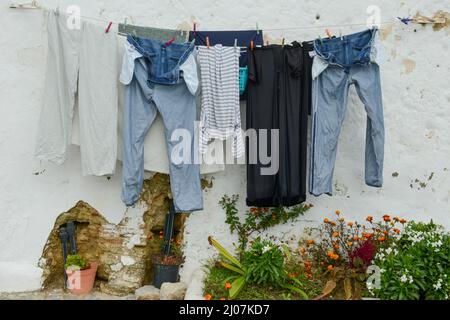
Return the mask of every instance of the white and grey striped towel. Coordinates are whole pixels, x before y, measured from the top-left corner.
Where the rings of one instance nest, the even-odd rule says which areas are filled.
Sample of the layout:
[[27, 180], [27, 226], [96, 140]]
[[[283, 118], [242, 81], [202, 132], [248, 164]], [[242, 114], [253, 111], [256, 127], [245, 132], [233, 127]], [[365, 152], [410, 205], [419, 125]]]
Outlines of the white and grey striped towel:
[[223, 140], [233, 136], [232, 152], [234, 157], [241, 157], [244, 153], [244, 145], [242, 137], [241, 127], [239, 93], [239, 65], [240, 47], [226, 47], [218, 44], [210, 47], [202, 46], [198, 46], [198, 59], [200, 68], [202, 95], [201, 114], [200, 120], [199, 149], [201, 153], [206, 153], [208, 142], [212, 139], [217, 138]]

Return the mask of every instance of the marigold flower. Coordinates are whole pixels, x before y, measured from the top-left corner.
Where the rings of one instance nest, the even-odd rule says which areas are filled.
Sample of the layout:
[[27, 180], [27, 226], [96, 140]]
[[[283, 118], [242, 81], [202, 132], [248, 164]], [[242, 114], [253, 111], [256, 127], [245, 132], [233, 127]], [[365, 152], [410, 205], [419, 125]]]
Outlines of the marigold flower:
[[329, 219], [327, 218], [325, 218], [324, 221], [324, 223], [329, 223]]
[[351, 221], [350, 221], [346, 224], [350, 227], [352, 227], [354, 223]]
[[385, 235], [388, 235], [389, 232], [385, 230], [386, 231], [383, 231], [384, 236]]
[[360, 239], [360, 237], [356, 236], [354, 236], [353, 239], [355, 241], [359, 241]]
[[400, 219], [400, 223], [403, 224], [407, 222], [408, 221], [404, 219]]
[[211, 300], [212, 299], [212, 295], [208, 294], [207, 293], [204, 297], [205, 300]]
[[378, 237], [378, 241], [382, 242], [386, 240], [385, 237]]
[[335, 214], [339, 216], [341, 213], [341, 211], [340, 210], [336, 210], [335, 213]]
[[398, 234], [400, 234], [400, 230], [396, 228], [394, 228], [393, 231]]
[[333, 270], [334, 266], [332, 265], [328, 265], [327, 268], [328, 272], [329, 271]]
[[311, 240], [307, 240], [307, 244], [310, 245], [314, 244], [316, 242], [314, 240], [310, 239]]
[[334, 252], [332, 251], [328, 251], [327, 254], [327, 256], [331, 258], [334, 254]]
[[364, 233], [363, 236], [368, 239], [369, 239], [374, 236], [373, 235], [372, 233]]
[[334, 249], [338, 250], [340, 248], [339, 244], [335, 243], [334, 242], [333, 247]]
[[163, 239], [165, 237], [163, 235], [159, 235], [159, 239]]
[[304, 255], [306, 251], [304, 247], [301, 247], [299, 250], [300, 254]]
[[338, 254], [334, 254], [331, 258], [334, 260], [338, 260], [340, 256]]
[[229, 288], [230, 290], [232, 286], [231, 283], [227, 282], [225, 284], [225, 289], [229, 290]]
[[334, 237], [338, 237], [340, 235], [339, 232], [333, 232], [332, 236]]
[[366, 221], [371, 222], [372, 222], [373, 218], [373, 216], [367, 216], [366, 219]]
[[392, 219], [396, 222], [399, 222], [400, 218], [399, 220], [399, 217], [396, 216]]
[[226, 300], [226, 298], [222, 297], [218, 300]]
[[353, 242], [349, 241], [347, 242], [347, 246], [352, 246], [353, 244]]
[[384, 215], [383, 218], [384, 221], [387, 222], [391, 221], [391, 219], [389, 215]]
[[333, 226], [336, 226], [336, 223], [333, 221], [332, 221], [329, 223]]

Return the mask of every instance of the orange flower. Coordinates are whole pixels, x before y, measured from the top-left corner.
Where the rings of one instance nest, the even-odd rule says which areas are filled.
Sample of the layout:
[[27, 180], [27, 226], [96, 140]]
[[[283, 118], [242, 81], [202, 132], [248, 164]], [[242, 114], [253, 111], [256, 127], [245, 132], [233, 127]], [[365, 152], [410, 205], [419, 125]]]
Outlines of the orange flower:
[[385, 237], [378, 237], [378, 241], [382, 242], [386, 240]]
[[400, 219], [400, 223], [403, 224], [407, 222], [408, 221], [404, 219]]
[[300, 254], [304, 255], [306, 251], [304, 247], [301, 247], [299, 250]]
[[354, 226], [353, 225], [353, 222], [350, 221], [346, 224], [350, 227]]
[[336, 243], [333, 243], [333, 248], [337, 250], [341, 247]]
[[307, 244], [310, 245], [314, 244], [316, 242], [313, 240], [307, 240]]
[[320, 266], [323, 266], [324, 265], [324, 261], [321, 261], [320, 264]]
[[212, 295], [208, 294], [207, 293], [204, 297], [205, 300], [211, 300], [212, 299]]
[[163, 239], [165, 237], [163, 235], [159, 235], [159, 239]]
[[363, 236], [368, 239], [369, 239], [374, 236], [373, 235], [372, 233], [364, 233]]
[[353, 242], [349, 241], [347, 242], [347, 246], [352, 246], [353, 244]]
[[341, 211], [340, 210], [336, 210], [335, 213], [335, 214], [339, 216], [341, 213]]
[[360, 239], [360, 237], [356, 236], [354, 236], [353, 239], [355, 241], [359, 241]]
[[334, 254], [334, 252], [332, 251], [328, 251], [327, 254], [327, 256], [331, 258]]
[[399, 222], [400, 218], [399, 220], [399, 217], [396, 216], [393, 218], [395, 222]]
[[343, 218], [339, 218], [340, 223], [341, 222], [344, 222], [346, 220]]
[[324, 223], [329, 223], [329, 219], [327, 218], [325, 218], [324, 221]]
[[225, 289], [229, 290], [230, 288], [231, 290], [232, 285], [230, 284], [232, 283], [226, 282], [225, 287]]
[[333, 232], [332, 236], [334, 237], [338, 237], [339, 236], [339, 232]]
[[334, 254], [331, 258], [334, 260], [338, 260], [339, 259], [339, 255], [338, 254]]
[[163, 233], [162, 229], [159, 233], [161, 236]]
[[386, 231], [383, 231], [384, 236], [385, 235], [388, 235], [388, 231], [384, 230]]
[[334, 266], [332, 265], [328, 265], [327, 268], [328, 272], [329, 271], [333, 270]]
[[383, 218], [384, 221], [387, 222], [391, 221], [391, 219], [389, 215], [384, 215]]
[[336, 226], [336, 223], [333, 221], [332, 221], [329, 223], [333, 226]]
[[400, 234], [400, 230], [396, 228], [394, 228], [393, 231], [398, 234]]
[[226, 298], [222, 297], [218, 300], [226, 300]]
[[313, 277], [314, 276], [310, 273], [307, 273], [306, 276], [308, 279], [312, 279]]
[[372, 222], [373, 218], [373, 216], [367, 216], [366, 219], [366, 221], [371, 222]]

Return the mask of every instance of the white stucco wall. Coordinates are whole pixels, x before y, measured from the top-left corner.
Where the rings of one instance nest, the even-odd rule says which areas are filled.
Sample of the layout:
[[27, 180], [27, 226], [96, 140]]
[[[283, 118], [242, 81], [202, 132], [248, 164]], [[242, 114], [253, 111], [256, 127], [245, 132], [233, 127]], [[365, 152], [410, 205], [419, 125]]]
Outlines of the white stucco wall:
[[[299, 234], [305, 225], [318, 221], [338, 208], [349, 218], [363, 220], [366, 215], [395, 214], [409, 219], [426, 220], [432, 219], [450, 228], [450, 91], [449, 87], [450, 63], [447, 54], [450, 48], [449, 27], [435, 32], [429, 26], [395, 24], [386, 31], [383, 43], [385, 58], [381, 68], [386, 133], [384, 185], [380, 190], [364, 186], [365, 110], [355, 94], [351, 92], [346, 118], [341, 134], [334, 178], [336, 186], [334, 196], [309, 197], [308, 201], [315, 205], [308, 214], [297, 223], [276, 227], [269, 232], [276, 235]], [[120, 164], [116, 175], [111, 179], [81, 176], [79, 148], [72, 147], [69, 161], [60, 167], [36, 162], [33, 158], [34, 144], [42, 97], [45, 64], [45, 40], [42, 15], [39, 10], [8, 10], [9, 0], [0, 0], [0, 20], [4, 26], [0, 29], [0, 291], [33, 289], [39, 287], [39, 271], [37, 264], [45, 241], [57, 215], [70, 208], [79, 200], [84, 200], [101, 212], [109, 221], [117, 223], [123, 218], [125, 208], [120, 200]], [[429, 16], [438, 10], [450, 11], [450, 0], [405, 1], [346, 0], [331, 2], [327, 0], [288, 0], [274, 1], [252, 0], [188, 0], [80, 1], [39, 1], [43, 6], [64, 8], [71, 3], [81, 5], [82, 15], [122, 21], [127, 17], [129, 23], [151, 26], [172, 28], [197, 21], [200, 30], [254, 28], [256, 23], [263, 29], [287, 29], [264, 32], [272, 39], [309, 40], [325, 34], [323, 28], [312, 28], [316, 25], [357, 24], [366, 22], [366, 8], [374, 3], [381, 8], [381, 21], [391, 20], [395, 17], [413, 15], [418, 10]], [[214, 176], [214, 188], [205, 192], [205, 210], [194, 214], [188, 219], [185, 238], [187, 258], [181, 279], [189, 282], [193, 273], [215, 252], [208, 246], [207, 235], [213, 235], [227, 247], [233, 241], [224, 222], [224, 215], [217, 203], [222, 194], [240, 193], [243, 211], [246, 191], [245, 166], [228, 166], [226, 171]], [[359, 31], [365, 26], [340, 27], [343, 34]], [[415, 179], [428, 183], [421, 189]], [[310, 26], [301, 30], [290, 29], [297, 26]], [[331, 28], [333, 33], [339, 34], [339, 27]], [[392, 177], [392, 172], [399, 172], [399, 177]], [[45, 170], [41, 175], [33, 174]], [[433, 178], [427, 181], [432, 172]]]

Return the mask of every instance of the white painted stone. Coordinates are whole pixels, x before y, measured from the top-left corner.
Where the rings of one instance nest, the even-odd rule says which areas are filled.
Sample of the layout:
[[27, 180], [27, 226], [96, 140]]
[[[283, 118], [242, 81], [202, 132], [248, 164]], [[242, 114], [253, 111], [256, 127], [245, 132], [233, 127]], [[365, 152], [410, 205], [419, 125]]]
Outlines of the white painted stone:
[[187, 288], [187, 285], [183, 282], [172, 283], [166, 282], [161, 285], [160, 294], [160, 299], [163, 300], [184, 300]]
[[[404, 25], [396, 21], [382, 42], [386, 58], [381, 68], [386, 134], [384, 185], [380, 190], [364, 185], [364, 154], [366, 113], [354, 90], [350, 94], [347, 111], [340, 137], [334, 178], [336, 186], [334, 196], [308, 197], [307, 201], [315, 205], [299, 222], [275, 227], [262, 234], [298, 236], [304, 227], [317, 224], [328, 214], [339, 208], [348, 219], [362, 221], [368, 214], [380, 217], [386, 213], [423, 221], [433, 220], [450, 228], [450, 111], [450, 90], [448, 85], [450, 61], [442, 56], [450, 49], [448, 40], [449, 28], [434, 32], [431, 26]], [[49, 233], [58, 215], [72, 207], [81, 199], [93, 206], [112, 223], [120, 223], [127, 210], [120, 200], [122, 167], [118, 161], [116, 173], [109, 181], [104, 177], [82, 177], [79, 147], [71, 146], [67, 162], [61, 166], [38, 162], [32, 159], [45, 78], [46, 50], [47, 45], [41, 10], [8, 10], [9, 0], [0, 0], [0, 20], [7, 28], [0, 28], [0, 53], [1, 59], [0, 90], [0, 290], [30, 290], [39, 287], [41, 274], [36, 267]], [[221, 30], [253, 28], [256, 20], [261, 28], [283, 29], [263, 32], [271, 39], [309, 40], [325, 34], [323, 25], [366, 23], [366, 8], [374, 3], [381, 8], [381, 21], [412, 15], [417, 11], [427, 15], [446, 8], [442, 0], [419, 1], [365, 0], [330, 1], [326, 0], [281, 1], [245, 0], [188, 0], [175, 4], [156, 0], [140, 1], [111, 0], [100, 10], [100, 1], [77, 1], [83, 15], [121, 22], [126, 17], [135, 24], [174, 28], [182, 24], [189, 26], [196, 21], [200, 30], [217, 29]], [[207, 242], [207, 236], [212, 235], [229, 250], [237, 239], [229, 234], [223, 212], [217, 203], [223, 194], [240, 194], [239, 209], [242, 214], [245, 208], [246, 181], [245, 166], [231, 165], [222, 173], [214, 174], [214, 187], [204, 192], [204, 210], [192, 214], [187, 221], [184, 241], [186, 260], [180, 272], [181, 280], [189, 282], [193, 272], [217, 253]], [[341, 27], [343, 34], [362, 30], [364, 26]], [[406, 70], [405, 59], [414, 60], [415, 70]], [[57, 6], [54, 0], [40, 0], [42, 6]], [[58, 4], [62, 10], [74, 0], [59, 0]], [[138, 205], [131, 214], [137, 217], [145, 211]], [[416, 178], [428, 184], [422, 189], [414, 182]], [[141, 222], [137, 219], [129, 222], [138, 226]], [[245, 104], [240, 117], [245, 120]], [[339, 28], [332, 28], [333, 34], [339, 34]], [[399, 177], [392, 177], [392, 172], [399, 172]], [[304, 29], [290, 29], [301, 26], [309, 26]], [[433, 171], [433, 179], [426, 181]]]
[[123, 265], [128, 266], [135, 264], [136, 262], [132, 257], [126, 256], [121, 256], [121, 261]]
[[140, 288], [135, 291], [135, 296], [137, 300], [159, 300], [160, 298], [160, 289], [157, 288], [152, 285], [147, 285]]

